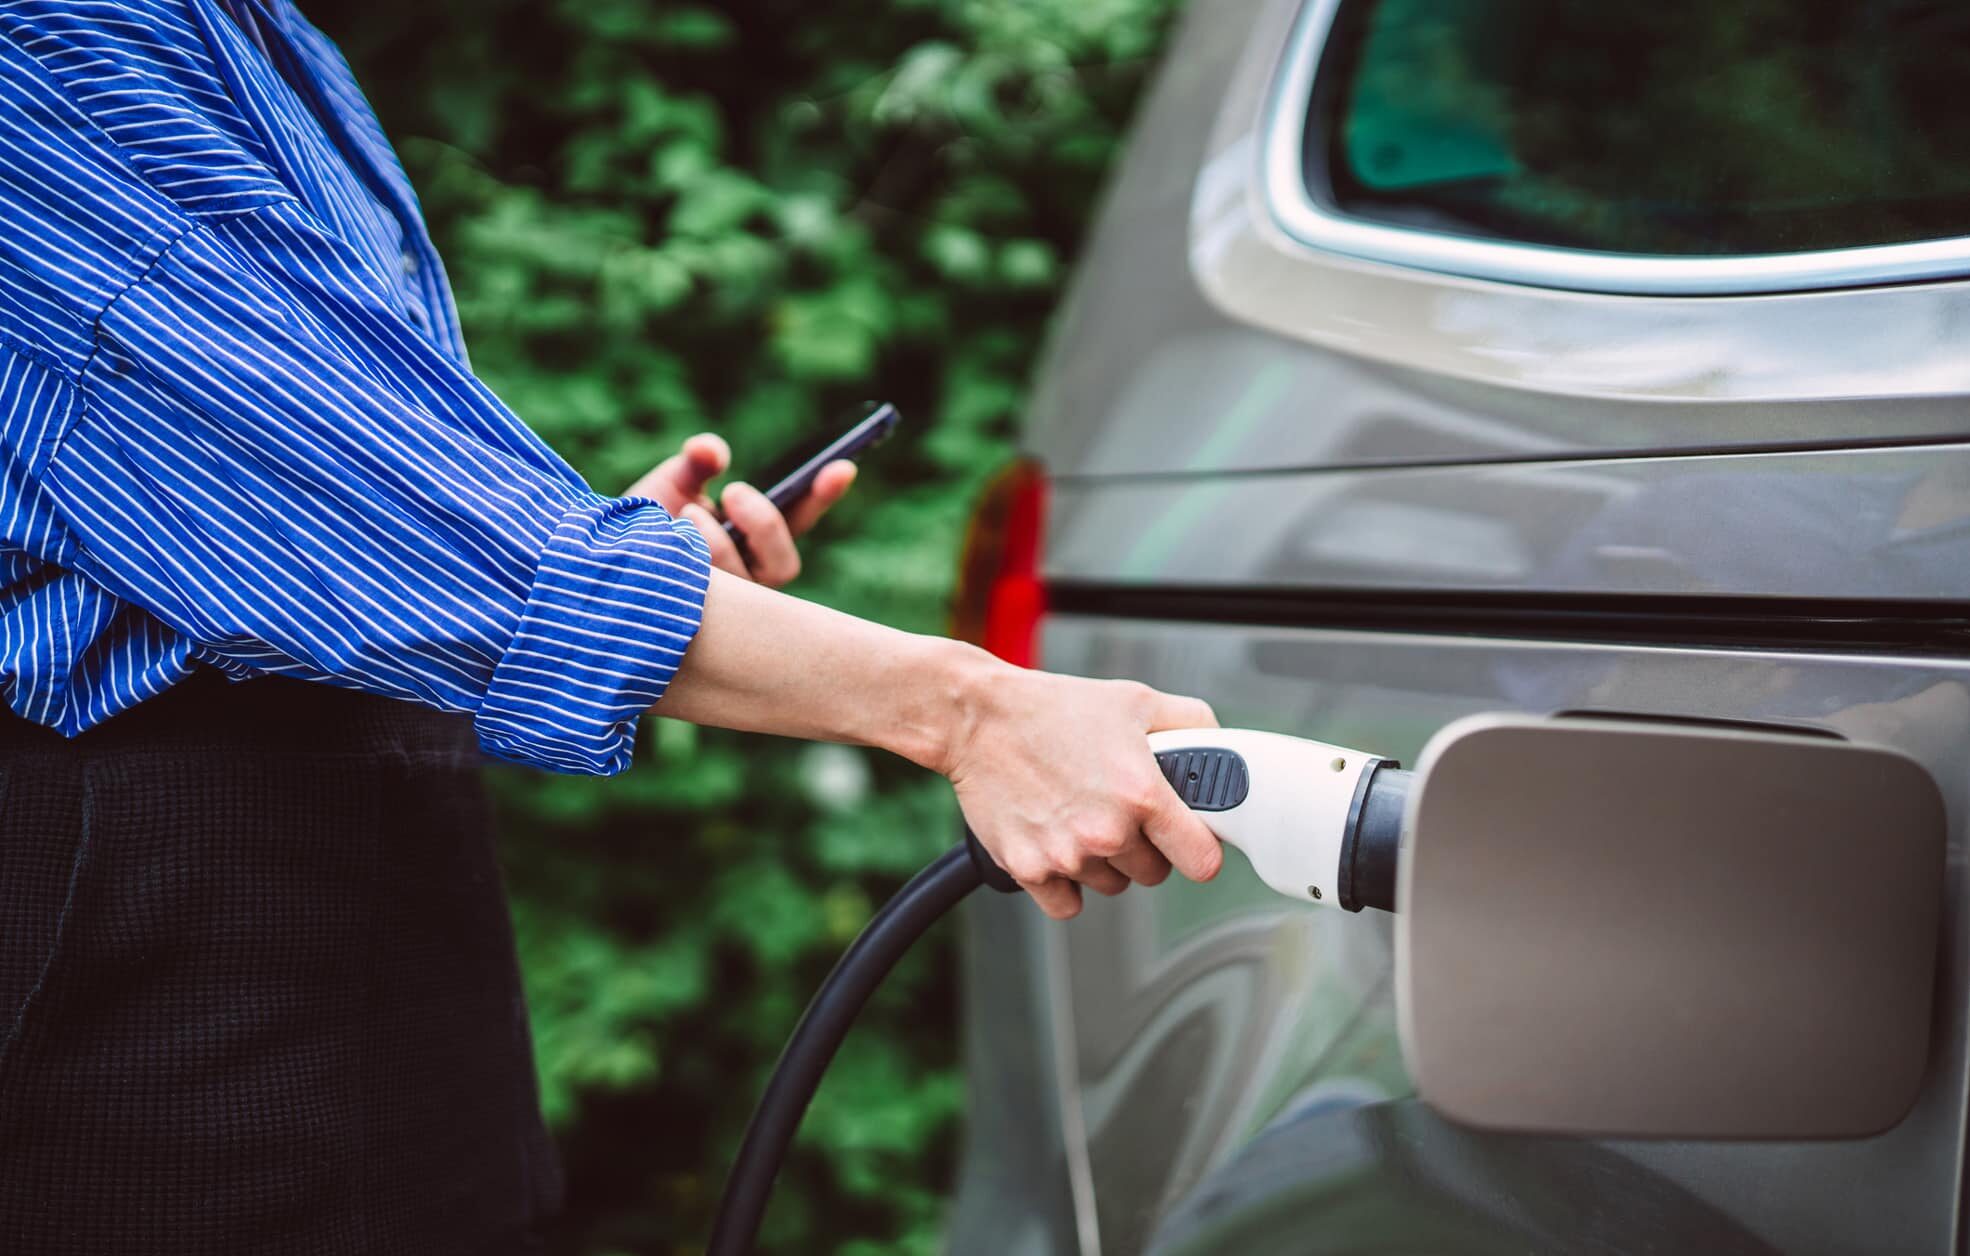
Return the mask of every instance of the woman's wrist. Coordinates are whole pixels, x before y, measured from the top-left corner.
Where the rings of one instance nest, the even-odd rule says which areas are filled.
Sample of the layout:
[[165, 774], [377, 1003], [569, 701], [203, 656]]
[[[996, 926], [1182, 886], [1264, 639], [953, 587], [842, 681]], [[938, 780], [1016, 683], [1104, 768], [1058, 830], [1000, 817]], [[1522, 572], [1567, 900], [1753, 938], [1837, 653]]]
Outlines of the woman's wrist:
[[865, 621], [713, 571], [701, 627], [656, 713], [701, 724], [878, 747], [949, 776], [992, 701], [1005, 702], [1001, 690], [1023, 673], [978, 648], [947, 639], [909, 633]]
[[893, 707], [883, 729], [873, 730], [866, 740], [941, 775], [950, 776], [980, 719], [985, 716], [996, 686], [1004, 682], [1011, 666], [974, 646], [942, 638], [913, 636], [892, 674]]

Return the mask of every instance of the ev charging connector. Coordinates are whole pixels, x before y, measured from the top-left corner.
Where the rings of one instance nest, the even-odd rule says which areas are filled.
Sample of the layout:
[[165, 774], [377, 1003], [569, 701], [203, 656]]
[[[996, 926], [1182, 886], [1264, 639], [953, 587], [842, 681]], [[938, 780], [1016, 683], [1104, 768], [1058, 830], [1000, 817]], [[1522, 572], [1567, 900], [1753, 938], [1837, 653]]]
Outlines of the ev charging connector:
[[1260, 878], [1276, 892], [1294, 900], [1335, 904], [1354, 912], [1366, 907], [1394, 910], [1397, 859], [1404, 811], [1412, 777], [1395, 762], [1354, 749], [1278, 734], [1246, 729], [1192, 729], [1151, 733], [1150, 745], [1167, 781], [1220, 839], [1243, 852]]

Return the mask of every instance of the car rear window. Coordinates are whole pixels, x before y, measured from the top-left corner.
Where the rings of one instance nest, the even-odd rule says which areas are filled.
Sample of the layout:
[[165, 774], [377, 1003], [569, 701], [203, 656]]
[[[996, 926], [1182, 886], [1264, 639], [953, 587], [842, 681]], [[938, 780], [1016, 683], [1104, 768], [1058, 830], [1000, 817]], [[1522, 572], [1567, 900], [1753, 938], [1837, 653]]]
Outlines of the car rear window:
[[1336, 15], [1310, 99], [1305, 168], [1310, 196], [1329, 211], [1385, 224], [1468, 237], [1614, 253], [1695, 256], [1804, 252], [1970, 235], [1970, 5], [1960, 0], [1690, 0], [1646, 5], [1599, 0], [1349, 0]]

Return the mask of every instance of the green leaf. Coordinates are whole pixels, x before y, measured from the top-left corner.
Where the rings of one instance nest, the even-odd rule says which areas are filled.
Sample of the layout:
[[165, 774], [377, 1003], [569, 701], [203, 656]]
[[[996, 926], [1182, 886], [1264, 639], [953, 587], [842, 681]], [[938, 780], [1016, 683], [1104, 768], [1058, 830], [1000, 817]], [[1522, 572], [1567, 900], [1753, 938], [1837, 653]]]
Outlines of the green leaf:
[[955, 280], [975, 282], [990, 273], [992, 259], [990, 246], [978, 232], [962, 227], [946, 225], [934, 228], [926, 235], [923, 246], [925, 256], [944, 277]]
[[678, 198], [671, 212], [668, 225], [672, 231], [695, 236], [712, 236], [735, 230], [751, 215], [765, 210], [772, 201], [763, 187], [750, 177], [732, 169], [712, 169], [681, 183]]
[[1058, 271], [1056, 258], [1051, 246], [1040, 240], [1014, 240], [1005, 244], [999, 252], [998, 269], [1003, 278], [1012, 286], [1032, 288], [1049, 286], [1055, 281]]
[[774, 311], [771, 343], [780, 361], [796, 375], [818, 380], [861, 378], [869, 373], [882, 340], [889, 330], [894, 307], [880, 284], [866, 277], [849, 278], [819, 292], [788, 296]]
[[729, 19], [713, 9], [688, 7], [661, 14], [647, 29], [645, 37], [652, 42], [672, 47], [704, 51], [726, 47], [736, 36], [736, 30]]
[[784, 866], [774, 862], [756, 861], [732, 868], [715, 883], [712, 917], [722, 932], [749, 950], [760, 964], [772, 968], [783, 968], [824, 933], [824, 922], [818, 903]]

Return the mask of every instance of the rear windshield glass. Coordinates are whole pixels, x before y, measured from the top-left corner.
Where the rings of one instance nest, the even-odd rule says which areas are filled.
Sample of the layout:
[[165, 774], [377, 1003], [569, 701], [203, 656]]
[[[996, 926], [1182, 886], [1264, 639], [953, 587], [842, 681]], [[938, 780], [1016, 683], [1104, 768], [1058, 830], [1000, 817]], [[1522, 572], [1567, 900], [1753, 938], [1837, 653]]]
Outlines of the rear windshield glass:
[[1314, 199], [1347, 215], [1431, 231], [1597, 251], [1663, 255], [1784, 253], [1970, 235], [1970, 4], [1963, 0], [1664, 0], [1352, 0], [1337, 15], [1309, 108], [1307, 176]]

